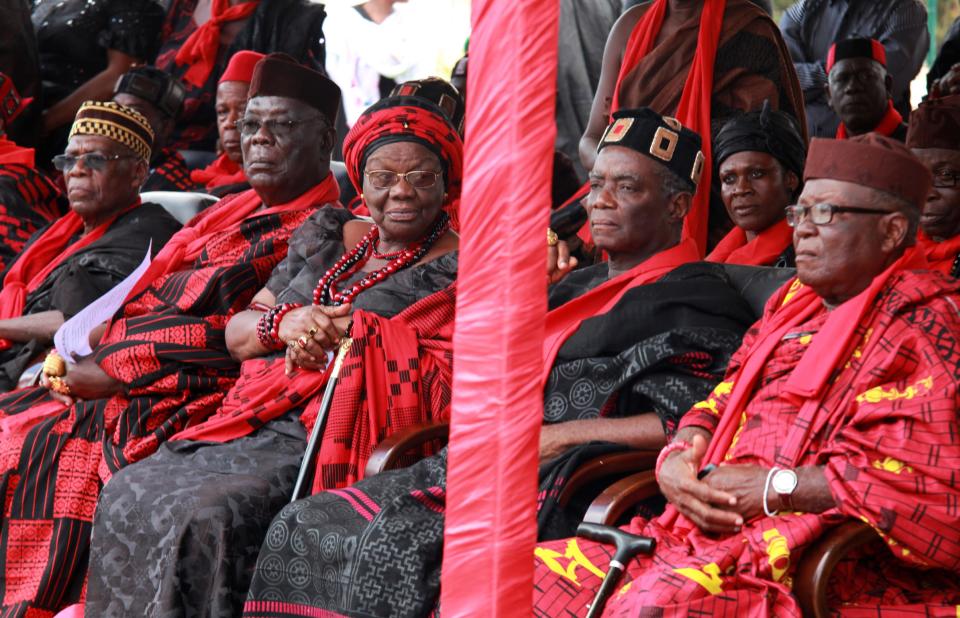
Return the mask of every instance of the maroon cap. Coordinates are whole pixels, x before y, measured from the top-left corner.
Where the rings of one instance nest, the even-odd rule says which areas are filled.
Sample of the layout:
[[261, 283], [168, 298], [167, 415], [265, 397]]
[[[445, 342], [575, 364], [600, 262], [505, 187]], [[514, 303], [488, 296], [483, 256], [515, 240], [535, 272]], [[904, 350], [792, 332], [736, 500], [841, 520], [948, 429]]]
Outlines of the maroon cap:
[[960, 150], [960, 94], [941, 98], [929, 99], [921, 104], [911, 113], [906, 143], [909, 148], [939, 148], [953, 150]]
[[315, 108], [324, 114], [331, 125], [335, 123], [340, 106], [341, 96], [340, 88], [324, 74], [300, 64], [291, 56], [280, 53], [274, 53], [266, 56], [257, 63], [254, 69], [249, 91], [249, 98], [260, 96], [277, 96], [297, 99]]
[[926, 201], [932, 181], [931, 172], [905, 145], [897, 141], [871, 132], [844, 140], [813, 138], [810, 143], [804, 175], [804, 181], [816, 179], [831, 179], [849, 182], [890, 193], [903, 199], [920, 209]]

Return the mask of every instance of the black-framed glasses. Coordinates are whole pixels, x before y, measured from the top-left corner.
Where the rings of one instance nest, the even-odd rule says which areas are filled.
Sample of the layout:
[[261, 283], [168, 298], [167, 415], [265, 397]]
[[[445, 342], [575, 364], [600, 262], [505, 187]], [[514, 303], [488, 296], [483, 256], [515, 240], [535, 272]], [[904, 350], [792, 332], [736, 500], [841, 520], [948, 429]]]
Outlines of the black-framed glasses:
[[400, 179], [404, 179], [408, 184], [417, 189], [426, 189], [434, 186], [442, 174], [442, 172], [427, 170], [414, 170], [404, 173], [400, 173], [388, 170], [372, 170], [363, 172], [367, 179], [374, 188], [379, 189], [388, 189], [399, 183]]
[[794, 227], [809, 216], [811, 222], [816, 225], [826, 225], [831, 223], [835, 213], [873, 214], [881, 215], [892, 214], [896, 211], [857, 207], [840, 206], [827, 203], [816, 203], [811, 206], [793, 205], [786, 207], [786, 220], [789, 226]]
[[124, 159], [135, 159], [139, 157], [131, 155], [106, 155], [94, 152], [95, 153], [86, 153], [78, 156], [66, 154], [56, 155], [52, 160], [54, 167], [59, 171], [64, 172], [68, 172], [74, 168], [78, 161], [82, 161], [85, 167], [93, 171], [100, 171], [104, 170], [109, 162]]
[[960, 179], [960, 172], [949, 170], [944, 170], [933, 174], [933, 186], [937, 188], [952, 188], [957, 186]]
[[294, 120], [269, 119], [264, 121], [252, 118], [244, 118], [237, 121], [236, 126], [242, 136], [250, 136], [259, 132], [261, 128], [265, 126], [271, 135], [281, 139], [289, 137], [298, 125], [306, 124], [317, 120], [321, 120], [322, 116], [315, 116], [306, 119]]

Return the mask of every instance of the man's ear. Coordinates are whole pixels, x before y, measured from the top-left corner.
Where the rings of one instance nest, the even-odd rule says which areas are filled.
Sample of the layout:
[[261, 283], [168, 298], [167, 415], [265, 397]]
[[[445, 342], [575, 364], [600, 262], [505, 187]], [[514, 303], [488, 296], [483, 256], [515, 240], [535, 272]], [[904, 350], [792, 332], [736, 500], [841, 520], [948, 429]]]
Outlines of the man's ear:
[[138, 158], [135, 162], [135, 166], [133, 172], [132, 184], [136, 193], [138, 193], [143, 185], [146, 181], [149, 174], [149, 164], [142, 159]]
[[882, 232], [881, 249], [887, 253], [892, 253], [898, 249], [907, 246], [907, 237], [911, 228], [910, 222], [907, 216], [903, 213], [899, 212], [894, 213], [881, 217]]
[[668, 211], [671, 219], [682, 222], [689, 212], [692, 205], [693, 194], [684, 191], [676, 194], [672, 197], [668, 206]]

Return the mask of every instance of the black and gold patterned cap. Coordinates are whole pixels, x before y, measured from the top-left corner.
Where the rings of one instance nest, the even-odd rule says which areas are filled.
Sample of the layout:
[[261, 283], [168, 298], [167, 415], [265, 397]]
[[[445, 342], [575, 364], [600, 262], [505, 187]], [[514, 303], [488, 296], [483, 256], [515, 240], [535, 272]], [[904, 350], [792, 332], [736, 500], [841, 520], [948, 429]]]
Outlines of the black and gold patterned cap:
[[154, 134], [146, 118], [139, 112], [111, 101], [102, 102], [96, 101], [88, 101], [83, 103], [77, 113], [69, 134], [70, 139], [76, 135], [93, 135], [102, 136], [124, 145], [146, 161], [150, 161]]
[[598, 145], [598, 153], [606, 146], [620, 146], [633, 149], [664, 165], [682, 179], [695, 191], [701, 177], [705, 160], [701, 150], [701, 137], [695, 132], [682, 126], [677, 119], [659, 114], [647, 107], [635, 109], [621, 109], [614, 113], [613, 120], [606, 129]]

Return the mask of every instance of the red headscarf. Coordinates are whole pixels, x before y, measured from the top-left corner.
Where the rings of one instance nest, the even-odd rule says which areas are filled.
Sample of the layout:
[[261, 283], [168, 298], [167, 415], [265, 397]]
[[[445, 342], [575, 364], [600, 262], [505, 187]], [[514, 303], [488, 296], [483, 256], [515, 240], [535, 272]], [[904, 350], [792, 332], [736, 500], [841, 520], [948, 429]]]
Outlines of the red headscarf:
[[357, 192], [362, 195], [363, 173], [367, 156], [378, 146], [399, 141], [414, 141], [422, 144], [438, 156], [445, 167], [446, 195], [444, 208], [450, 216], [452, 226], [457, 229], [455, 212], [459, 199], [463, 175], [463, 143], [458, 133], [448, 122], [440, 109], [428, 102], [414, 97], [396, 96], [383, 99], [366, 110], [354, 125], [346, 137], [343, 146], [344, 160], [349, 177]]
[[195, 30], [186, 40], [180, 48], [175, 58], [177, 65], [191, 65], [182, 78], [195, 87], [201, 87], [209, 77], [215, 66], [220, 45], [220, 31], [222, 24], [247, 18], [257, 9], [260, 0], [253, 0], [230, 7], [230, 0], [213, 0], [210, 19]]

